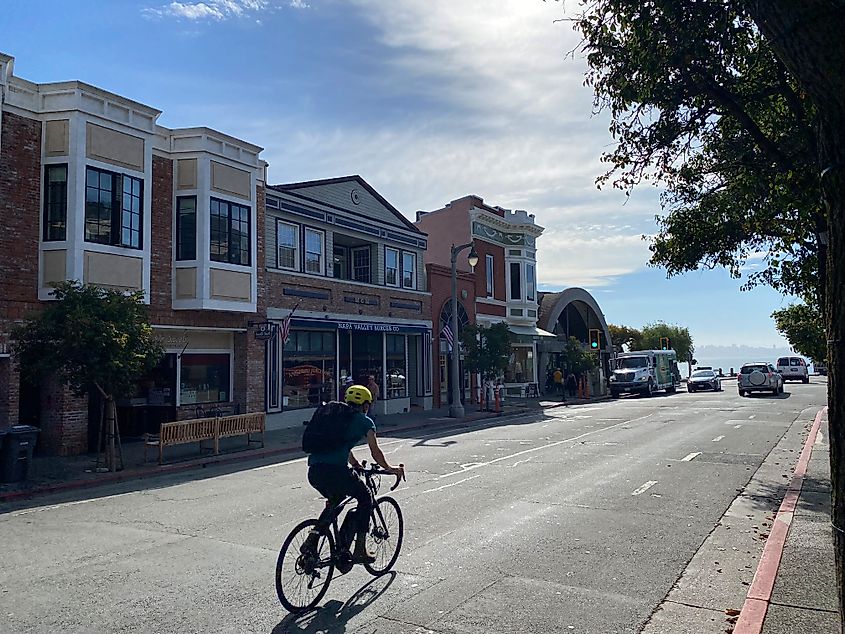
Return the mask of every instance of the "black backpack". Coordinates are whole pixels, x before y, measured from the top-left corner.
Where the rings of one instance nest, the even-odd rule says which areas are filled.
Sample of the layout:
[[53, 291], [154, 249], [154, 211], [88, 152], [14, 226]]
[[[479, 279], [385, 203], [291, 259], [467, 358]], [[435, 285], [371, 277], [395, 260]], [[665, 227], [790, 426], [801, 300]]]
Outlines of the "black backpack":
[[328, 453], [341, 448], [348, 442], [349, 424], [355, 413], [354, 409], [346, 403], [335, 401], [330, 401], [319, 406], [305, 426], [302, 439], [302, 448], [305, 453], [311, 454]]

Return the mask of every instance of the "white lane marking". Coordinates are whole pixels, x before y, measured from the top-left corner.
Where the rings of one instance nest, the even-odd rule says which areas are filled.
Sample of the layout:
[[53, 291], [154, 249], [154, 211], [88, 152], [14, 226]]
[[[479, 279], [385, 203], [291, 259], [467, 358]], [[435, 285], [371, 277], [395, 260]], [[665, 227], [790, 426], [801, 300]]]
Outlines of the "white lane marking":
[[640, 495], [652, 487], [657, 484], [657, 481], [648, 481], [645, 483], [634, 491], [633, 491], [631, 495], [634, 496]]
[[724, 435], [720, 435], [711, 440], [713, 441], [711, 442], [718, 442], [722, 440], [725, 436]]
[[[52, 505], [25, 509], [9, 513], [9, 517], [57, 509], [82, 504], [143, 493], [143, 491], [132, 491], [108, 496], [102, 496]], [[308, 457], [302, 457], [244, 470], [238, 473], [273, 469], [306, 462]], [[487, 463], [480, 463], [471, 468], [482, 466], [520, 455], [527, 452], [579, 439], [580, 436], [574, 438], [516, 453], [511, 456], [503, 456]], [[494, 419], [489, 423], [475, 426], [468, 430], [458, 427], [453, 430], [455, 434], [465, 433], [469, 431], [478, 431], [495, 427], [504, 427]], [[418, 440], [441, 435], [452, 428], [445, 426], [440, 429], [430, 433], [416, 435], [412, 440]], [[383, 440], [379, 443], [381, 447], [409, 441], [408, 439]], [[612, 429], [617, 426], [644, 419], [652, 415], [652, 413], [642, 417], [632, 419], [604, 429]], [[601, 410], [603, 407], [578, 407], [579, 411]], [[534, 414], [527, 414], [511, 419], [514, 424], [522, 418]], [[440, 477], [446, 477], [464, 472], [462, 470]], [[365, 449], [367, 444], [356, 446], [354, 449]], [[599, 429], [583, 434], [589, 435], [603, 430]], [[384, 433], [389, 433], [389, 429]]]
[[519, 460], [514, 463], [515, 464], [510, 465], [511, 468], [513, 468], [520, 464], [526, 463], [533, 459], [533, 456], [530, 457], [524, 460]]
[[683, 461], [687, 461], [687, 462], [691, 461], [698, 456], [703, 452], [692, 452], [680, 460]]
[[480, 462], [461, 470], [441, 475], [438, 479], [446, 478], [464, 473], [468, 471], [500, 462], [504, 460], [508, 460], [522, 455], [554, 447], [566, 443], [576, 441], [588, 436], [598, 433], [611, 430], [636, 421], [643, 420], [650, 417], [657, 412], [653, 412], [644, 416], [620, 422], [620, 423], [606, 427], [592, 430], [571, 438], [561, 440], [528, 449], [505, 456], [501, 456], [486, 462]]
[[422, 493], [427, 493], [440, 491], [457, 485], [479, 477], [482, 475], [477, 473], [476, 475], [444, 485], [431, 489], [423, 491]]

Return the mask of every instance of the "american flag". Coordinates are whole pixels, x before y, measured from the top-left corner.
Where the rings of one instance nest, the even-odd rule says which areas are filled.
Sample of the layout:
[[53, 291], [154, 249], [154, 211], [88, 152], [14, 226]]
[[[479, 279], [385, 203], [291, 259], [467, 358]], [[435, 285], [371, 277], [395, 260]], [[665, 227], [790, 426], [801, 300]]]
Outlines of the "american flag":
[[287, 343], [289, 337], [290, 331], [291, 317], [292, 319], [292, 311], [281, 323], [278, 328], [279, 333], [279, 337], [283, 345]]
[[454, 338], [451, 329], [447, 323], [443, 328], [441, 333], [443, 337], [448, 342], [450, 350], [454, 345]]
[[278, 331], [279, 337], [283, 346], [286, 344], [289, 338], [291, 324], [291, 320], [293, 316], [299, 305], [299, 301], [279, 326]]

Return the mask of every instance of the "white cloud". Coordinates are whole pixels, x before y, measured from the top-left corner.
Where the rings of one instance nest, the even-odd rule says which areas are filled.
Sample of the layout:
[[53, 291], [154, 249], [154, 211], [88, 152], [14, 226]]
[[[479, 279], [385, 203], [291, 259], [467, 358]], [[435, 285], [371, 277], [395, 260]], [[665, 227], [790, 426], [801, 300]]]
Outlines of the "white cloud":
[[204, 2], [182, 2], [174, 1], [156, 8], [145, 9], [145, 14], [160, 17], [173, 17], [196, 21], [203, 20], [212, 20], [221, 21], [232, 18], [236, 18], [255, 13], [268, 9], [270, 5], [268, 0], [208, 0]]
[[644, 268], [649, 255], [647, 244], [639, 233], [633, 235], [620, 233], [615, 226], [599, 227], [589, 228], [574, 227], [571, 231], [556, 229], [547, 232], [541, 237], [538, 252], [538, 277], [544, 287], [557, 289], [573, 286], [581, 286], [589, 289], [610, 285], [618, 277]]
[[493, 8], [484, 0], [432, 0], [423, 4], [414, 0], [351, 0], [377, 29], [381, 43], [389, 48], [388, 72], [370, 80], [375, 91], [412, 100], [417, 96], [443, 106], [414, 114], [405, 121], [378, 124], [374, 130], [370, 121], [326, 130], [325, 120], [253, 121], [244, 138], [262, 139], [272, 183], [359, 173], [411, 219], [417, 209], [433, 209], [466, 194], [477, 194], [490, 204], [529, 210], [547, 230], [538, 243], [538, 281], [548, 286], [606, 286], [618, 277], [643, 268], [650, 254], [640, 235], [653, 231], [653, 217], [658, 209], [656, 194], [638, 193], [638, 201], [628, 201], [619, 191], [597, 191], [594, 179], [605, 170], [599, 156], [609, 143], [606, 117], [591, 117], [592, 93], [582, 85], [584, 62], [566, 56], [579, 42], [568, 24], [554, 22], [562, 16], [561, 4], [504, 0]]

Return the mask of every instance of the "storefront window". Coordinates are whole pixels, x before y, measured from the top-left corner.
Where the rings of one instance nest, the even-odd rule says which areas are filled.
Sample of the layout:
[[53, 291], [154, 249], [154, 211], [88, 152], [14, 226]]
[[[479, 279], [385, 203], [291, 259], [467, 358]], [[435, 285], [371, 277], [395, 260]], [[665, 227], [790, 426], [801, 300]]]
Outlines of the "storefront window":
[[336, 342], [334, 331], [318, 331], [296, 330], [291, 332], [285, 345], [283, 358], [285, 407], [289, 409], [316, 407], [322, 402], [336, 399], [334, 375]]
[[386, 342], [387, 372], [387, 383], [386, 398], [402, 398], [407, 396], [407, 367], [406, 356], [405, 335], [386, 335]]
[[533, 348], [529, 347], [521, 347], [513, 346], [512, 350], [510, 363], [505, 372], [505, 383], [530, 383], [535, 382], [534, 371], [534, 359]]
[[180, 401], [182, 405], [206, 403], [226, 402], [230, 400], [230, 371], [231, 361], [229, 353], [222, 354], [185, 354], [181, 355]]
[[352, 338], [352, 378], [354, 382], [366, 385], [368, 376], [372, 375], [379, 387], [382, 397], [384, 396], [383, 373], [383, 335], [379, 333], [356, 333]]
[[136, 381], [135, 390], [128, 404], [135, 406], [141, 405], [158, 406], [175, 406], [176, 360], [176, 354], [171, 353], [163, 355], [157, 366]]

